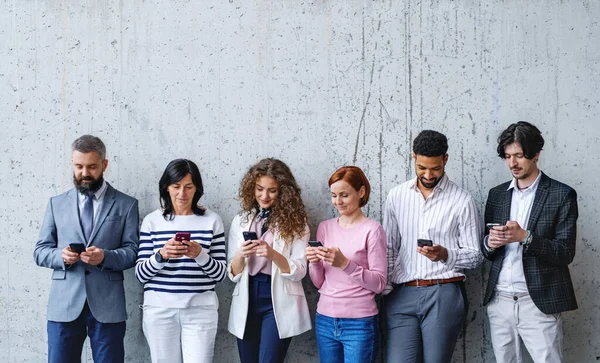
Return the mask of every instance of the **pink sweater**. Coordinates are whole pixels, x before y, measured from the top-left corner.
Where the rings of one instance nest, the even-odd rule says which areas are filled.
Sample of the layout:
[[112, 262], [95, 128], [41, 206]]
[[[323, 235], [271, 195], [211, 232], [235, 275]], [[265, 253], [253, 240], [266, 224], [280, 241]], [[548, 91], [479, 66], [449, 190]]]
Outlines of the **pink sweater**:
[[382, 292], [386, 285], [387, 273], [387, 262], [386, 235], [381, 225], [376, 221], [368, 218], [359, 225], [349, 228], [343, 228], [338, 225], [338, 218], [322, 221], [318, 228], [317, 238], [326, 247], [339, 247], [344, 256], [350, 260], [346, 268], [342, 269], [334, 267], [323, 261], [315, 264], [310, 263], [309, 274], [314, 285], [319, 288], [320, 296], [316, 312], [329, 317], [338, 318], [360, 318], [376, 315], [378, 311], [374, 298], [375, 294]]

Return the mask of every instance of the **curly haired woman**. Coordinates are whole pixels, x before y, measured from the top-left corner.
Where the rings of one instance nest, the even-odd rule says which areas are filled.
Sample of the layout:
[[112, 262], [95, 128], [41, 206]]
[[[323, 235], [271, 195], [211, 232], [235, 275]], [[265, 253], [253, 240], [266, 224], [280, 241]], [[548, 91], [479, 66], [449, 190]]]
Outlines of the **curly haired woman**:
[[[228, 276], [236, 284], [233, 294], [228, 326], [228, 330], [238, 338], [238, 349], [242, 363], [255, 362], [283, 362], [292, 337], [311, 329], [311, 320], [301, 281], [308, 269], [304, 253], [309, 234], [305, 209], [300, 194], [300, 190], [289, 167], [280, 160], [267, 158], [250, 167], [243, 178], [239, 190], [242, 212], [233, 219], [228, 242]], [[253, 232], [257, 234], [245, 242], [243, 232]]]

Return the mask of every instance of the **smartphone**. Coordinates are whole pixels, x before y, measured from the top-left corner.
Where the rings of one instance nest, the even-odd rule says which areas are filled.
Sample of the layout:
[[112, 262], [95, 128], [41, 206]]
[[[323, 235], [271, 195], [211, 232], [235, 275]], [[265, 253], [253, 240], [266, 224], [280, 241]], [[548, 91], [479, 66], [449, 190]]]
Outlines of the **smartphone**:
[[72, 251], [77, 253], [80, 254], [86, 250], [86, 248], [84, 244], [82, 243], [70, 243], [69, 246], [71, 250]]
[[189, 241], [191, 237], [191, 236], [190, 232], [177, 232], [175, 235], [175, 241], [179, 241], [180, 242], [186, 240], [184, 241]]
[[417, 239], [417, 243], [419, 247], [430, 246], [434, 245], [432, 244], [434, 243], [430, 240], [426, 239]]
[[323, 244], [319, 241], [313, 240], [309, 240], [308, 243], [309, 246], [312, 247], [323, 247]]
[[243, 231], [243, 236], [245, 241], [254, 240], [258, 240], [258, 238], [256, 232], [252, 231]]
[[494, 227], [498, 226], [502, 226], [502, 224], [498, 223], [487, 223], [486, 226], [488, 229], [492, 229]]

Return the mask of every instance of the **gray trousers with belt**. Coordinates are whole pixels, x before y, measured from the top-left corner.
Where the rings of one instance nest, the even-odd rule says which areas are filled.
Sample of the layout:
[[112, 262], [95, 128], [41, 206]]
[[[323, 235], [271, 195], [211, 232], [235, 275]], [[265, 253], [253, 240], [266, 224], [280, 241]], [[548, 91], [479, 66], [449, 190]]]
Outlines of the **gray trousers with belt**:
[[385, 312], [387, 328], [386, 349], [386, 359], [388, 363], [396, 362], [409, 363], [438, 363], [451, 362], [455, 344], [465, 322], [467, 302], [463, 282], [422, 287], [399, 285], [389, 294], [385, 298]]

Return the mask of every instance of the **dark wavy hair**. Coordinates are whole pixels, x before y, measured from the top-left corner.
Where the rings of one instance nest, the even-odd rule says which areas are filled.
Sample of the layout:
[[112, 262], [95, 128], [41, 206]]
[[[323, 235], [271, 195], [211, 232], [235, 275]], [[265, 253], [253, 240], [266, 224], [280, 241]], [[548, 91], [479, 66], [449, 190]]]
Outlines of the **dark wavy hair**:
[[174, 220], [174, 210], [168, 190], [169, 186], [182, 180], [186, 175], [190, 174], [196, 189], [195, 193], [192, 199], [192, 210], [195, 215], [204, 215], [206, 209], [199, 205], [198, 206], [199, 199], [203, 196], [204, 192], [202, 180], [198, 167], [194, 162], [186, 159], [175, 159], [168, 164], [160, 179], [159, 184], [160, 204], [163, 211], [163, 217], [167, 220]]
[[329, 179], [328, 184], [330, 186], [334, 183], [341, 180], [345, 181], [349, 184], [358, 192], [361, 187], [365, 186], [365, 195], [361, 198], [360, 203], [360, 208], [367, 204], [370, 194], [370, 184], [367, 178], [364, 173], [359, 167], [353, 166], [343, 166], [334, 172]]
[[279, 194], [272, 206], [272, 210], [267, 222], [268, 227], [273, 230], [277, 230], [282, 238], [287, 243], [292, 243], [295, 238], [299, 238], [304, 235], [307, 222], [307, 216], [304, 204], [301, 198], [301, 190], [296, 181], [290, 169], [285, 163], [280, 160], [272, 158], [266, 158], [251, 166], [242, 179], [239, 189], [239, 194], [244, 222], [248, 222], [250, 215], [259, 211], [259, 205], [255, 197], [255, 193], [256, 183], [261, 176], [268, 176], [277, 181]]
[[520, 144], [522, 148], [524, 156], [528, 159], [533, 159], [537, 153], [539, 153], [543, 148], [544, 144], [544, 140], [539, 129], [530, 123], [525, 121], [519, 121], [519, 122], [511, 124], [508, 128], [504, 130], [498, 138], [498, 143], [497, 152], [499, 157], [503, 159], [505, 158], [505, 147], [515, 142]]
[[442, 156], [446, 155], [448, 148], [448, 144], [447, 137], [443, 134], [439, 132], [431, 130], [422, 130], [418, 135], [413, 142], [413, 152], [418, 155], [429, 157], [433, 157]]

